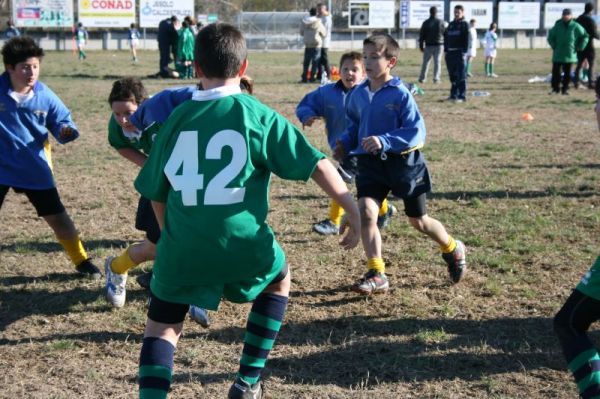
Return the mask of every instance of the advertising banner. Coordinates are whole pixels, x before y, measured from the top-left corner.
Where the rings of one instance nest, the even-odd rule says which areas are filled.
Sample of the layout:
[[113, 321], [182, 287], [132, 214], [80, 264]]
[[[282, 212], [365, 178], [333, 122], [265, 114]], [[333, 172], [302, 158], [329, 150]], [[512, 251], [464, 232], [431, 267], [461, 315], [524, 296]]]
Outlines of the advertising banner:
[[584, 13], [585, 3], [546, 3], [544, 13], [544, 29], [549, 29], [553, 27], [556, 21], [562, 17], [562, 13], [563, 9], [568, 8], [572, 10], [573, 18], [576, 18], [580, 15]]
[[465, 20], [468, 22], [472, 19], [476, 20], [479, 29], [487, 29], [493, 21], [493, 2], [479, 2], [467, 1], [463, 2], [457, 1], [450, 1], [449, 19], [450, 21], [454, 19], [453, 9], [457, 5], [462, 5], [464, 9]]
[[536, 2], [524, 2], [520, 3], [506, 2], [500, 2], [498, 9], [498, 27], [501, 29], [515, 29], [532, 30], [540, 28], [540, 3]]
[[72, 27], [73, 23], [73, 4], [72, 0], [12, 0], [12, 19], [17, 27]]
[[78, 0], [78, 11], [79, 21], [86, 27], [129, 27], [131, 23], [135, 22], [136, 0]]
[[445, 11], [445, 3], [443, 0], [435, 1], [407, 1], [407, 18], [406, 25], [401, 28], [420, 29], [423, 22], [430, 17], [429, 11], [432, 6], [437, 7], [437, 18], [444, 19]]
[[395, 1], [356, 1], [350, 0], [349, 5], [349, 27], [352, 28], [366, 29], [377, 28], [395, 28]]
[[[141, 0], [140, 7], [140, 27], [145, 28], [157, 28], [160, 21], [172, 16], [175, 15], [181, 20], [187, 16], [194, 16], [194, 0]], [[206, 16], [206, 22], [210, 23], [210, 14]]]

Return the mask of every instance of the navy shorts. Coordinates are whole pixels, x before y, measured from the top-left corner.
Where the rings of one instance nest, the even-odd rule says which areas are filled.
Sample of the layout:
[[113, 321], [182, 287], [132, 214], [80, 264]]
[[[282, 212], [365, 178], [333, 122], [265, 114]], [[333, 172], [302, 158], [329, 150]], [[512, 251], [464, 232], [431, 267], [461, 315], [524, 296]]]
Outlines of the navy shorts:
[[140, 197], [136, 214], [135, 228], [146, 233], [146, 237], [151, 243], [156, 244], [160, 237], [160, 228], [156, 219], [150, 200], [144, 197]]
[[358, 155], [358, 174], [356, 180], [358, 198], [368, 197], [374, 199], [380, 203], [386, 198], [390, 192], [404, 201], [406, 215], [410, 217], [419, 217], [426, 214], [426, 194], [431, 191], [431, 181], [425, 160], [421, 152], [417, 150], [404, 155], [387, 153], [387, 160], [382, 160], [379, 156], [367, 155]]
[[[147, 315], [149, 319], [159, 323], [170, 324], [177, 324], [183, 322], [190, 306], [189, 304], [176, 303], [163, 300], [157, 297], [151, 292], [150, 297], [150, 301]], [[281, 271], [272, 281], [269, 285], [277, 283], [283, 280], [288, 275], [288, 266], [286, 263]]]
[[[27, 189], [12, 187], [15, 192], [25, 194], [30, 202], [34, 207], [39, 217], [61, 214], [66, 211], [62, 203], [58, 192], [56, 188], [46, 189], [41, 190]], [[0, 208], [8, 191], [11, 187], [10, 186], [0, 185]]]

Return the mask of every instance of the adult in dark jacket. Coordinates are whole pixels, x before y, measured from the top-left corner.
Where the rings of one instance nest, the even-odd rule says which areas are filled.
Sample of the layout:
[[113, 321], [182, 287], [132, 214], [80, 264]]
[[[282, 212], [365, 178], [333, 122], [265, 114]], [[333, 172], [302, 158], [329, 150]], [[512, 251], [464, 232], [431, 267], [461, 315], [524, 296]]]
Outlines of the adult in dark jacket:
[[[562, 18], [556, 21], [555, 26], [549, 30], [547, 40], [553, 51], [552, 60], [553, 65], [552, 70], [552, 77], [551, 84], [552, 90], [550, 94], [557, 94], [561, 91], [563, 95], [569, 95], [568, 91], [570, 80], [571, 66], [577, 62], [577, 51], [581, 51], [587, 46], [588, 40], [588, 36], [583, 27], [573, 20], [571, 10], [567, 8], [562, 11]], [[562, 71], [562, 87], [560, 87], [561, 79], [561, 69]]]
[[450, 22], [444, 33], [444, 46], [445, 58], [449, 76], [451, 83], [451, 90], [448, 100], [456, 102], [462, 102], [466, 101], [466, 74], [465, 55], [468, 49], [469, 37], [469, 25], [464, 18], [464, 9], [462, 5], [456, 5], [454, 8], [454, 20]]
[[[157, 38], [159, 50], [159, 75], [162, 77], [172, 77], [168, 66], [171, 61], [175, 59], [176, 56], [178, 37], [176, 26], [178, 20], [177, 16], [171, 16], [171, 17], [161, 21], [158, 27], [158, 33]], [[175, 55], [171, 58], [172, 53]]]
[[594, 6], [591, 2], [586, 3], [584, 13], [577, 18], [576, 22], [580, 24], [585, 30], [589, 37], [588, 43], [584, 50], [577, 52], [577, 64], [573, 81], [575, 88], [579, 88], [579, 74], [586, 59], [588, 63], [588, 88], [593, 90], [595, 77], [594, 72], [595, 49], [593, 43], [594, 39], [600, 39], [597, 30], [597, 25], [592, 17], [592, 13]]
[[432, 58], [434, 62], [434, 74], [433, 83], [440, 83], [441, 62], [444, 40], [444, 34], [445, 28], [443, 20], [437, 18], [437, 7], [433, 6], [429, 9], [430, 17], [424, 21], [421, 27], [419, 37], [419, 47], [423, 55], [423, 60], [419, 79], [419, 83], [426, 82], [429, 65]]

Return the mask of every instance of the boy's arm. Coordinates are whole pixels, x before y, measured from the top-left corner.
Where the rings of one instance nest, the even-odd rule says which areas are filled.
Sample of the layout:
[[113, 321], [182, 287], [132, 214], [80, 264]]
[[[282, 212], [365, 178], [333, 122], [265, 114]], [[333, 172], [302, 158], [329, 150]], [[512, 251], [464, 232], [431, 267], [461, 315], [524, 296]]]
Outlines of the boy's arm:
[[50, 91], [49, 96], [50, 105], [48, 109], [48, 113], [46, 119], [46, 126], [51, 133], [57, 140], [59, 143], [64, 144], [79, 138], [79, 132], [71, 118], [71, 114], [68, 109], [56, 95], [46, 88], [46, 90]]
[[[347, 233], [340, 243], [344, 248], [349, 249], [354, 247], [360, 242], [360, 220], [359, 211], [357, 206], [341, 177], [329, 160], [325, 159], [321, 159], [318, 163], [311, 177], [327, 195], [339, 204], [346, 212], [346, 218], [349, 228]], [[346, 230], [346, 224], [342, 228]]]
[[144, 167], [143, 166], [147, 158], [147, 156], [140, 151], [136, 149], [132, 148], [120, 148], [116, 151], [123, 157], [140, 167]]
[[155, 216], [160, 229], [161, 230], [163, 229], [164, 221], [164, 216], [165, 208], [166, 206], [164, 202], [151, 201], [152, 207], [154, 211]]
[[[385, 133], [381, 135], [376, 136], [380, 143], [383, 152], [403, 153], [409, 151], [422, 147], [425, 141], [426, 131], [424, 121], [418, 109], [414, 100], [407, 91], [404, 102], [401, 107], [402, 111], [399, 117], [401, 127]], [[364, 146], [374, 143], [365, 139], [362, 144], [366, 151], [372, 152]]]
[[296, 115], [303, 126], [311, 126], [316, 119], [323, 117], [324, 111], [323, 97], [321, 94], [321, 89], [319, 88], [305, 95], [301, 101], [298, 105], [296, 109]]

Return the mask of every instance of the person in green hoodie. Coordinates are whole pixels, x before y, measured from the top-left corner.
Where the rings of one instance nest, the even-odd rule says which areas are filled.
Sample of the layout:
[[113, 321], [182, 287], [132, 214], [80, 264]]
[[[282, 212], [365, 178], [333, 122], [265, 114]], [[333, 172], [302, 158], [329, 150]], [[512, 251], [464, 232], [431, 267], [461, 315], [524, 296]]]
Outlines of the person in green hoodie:
[[[552, 75], [551, 84], [552, 90], [549, 94], [557, 94], [560, 92], [564, 95], [569, 95], [568, 90], [572, 64], [577, 63], [577, 51], [582, 51], [588, 43], [589, 37], [584, 28], [574, 20], [570, 9], [567, 8], [563, 10], [561, 19], [556, 21], [555, 26], [549, 30], [547, 40], [553, 51], [552, 60]], [[559, 86], [562, 80], [562, 87]], [[561, 80], [561, 70], [563, 75]]]
[[179, 73], [181, 79], [191, 79], [194, 77], [193, 66], [195, 37], [191, 30], [187, 21], [183, 21], [181, 30], [179, 32], [178, 47], [177, 56]]

